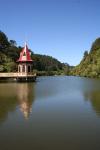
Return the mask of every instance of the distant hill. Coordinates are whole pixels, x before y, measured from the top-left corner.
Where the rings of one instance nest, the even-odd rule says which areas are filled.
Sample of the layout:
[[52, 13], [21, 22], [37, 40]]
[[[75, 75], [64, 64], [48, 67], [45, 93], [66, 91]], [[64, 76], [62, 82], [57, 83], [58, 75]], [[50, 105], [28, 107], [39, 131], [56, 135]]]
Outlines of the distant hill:
[[71, 70], [71, 74], [74, 75], [76, 75], [88, 77], [100, 77], [100, 38], [97, 38], [93, 43], [89, 52], [87, 51], [84, 52], [84, 55], [82, 60], [81, 60], [80, 64], [75, 67], [73, 67], [75, 68]]
[[[8, 38], [6, 34], [1, 31], [0, 32], [0, 72], [12, 72], [17, 71], [17, 68], [16, 61], [19, 57], [20, 51], [21, 51], [23, 47], [19, 46], [17, 46], [16, 41], [12, 40], [8, 40]], [[31, 53], [31, 56], [33, 60], [33, 70], [35, 70], [39, 72], [39, 71], [44, 73], [49, 72], [47, 73], [51, 75], [54, 74], [68, 74], [69, 70], [69, 66], [67, 64], [67, 66], [56, 59], [50, 56], [38, 54], [33, 53], [30, 49]]]

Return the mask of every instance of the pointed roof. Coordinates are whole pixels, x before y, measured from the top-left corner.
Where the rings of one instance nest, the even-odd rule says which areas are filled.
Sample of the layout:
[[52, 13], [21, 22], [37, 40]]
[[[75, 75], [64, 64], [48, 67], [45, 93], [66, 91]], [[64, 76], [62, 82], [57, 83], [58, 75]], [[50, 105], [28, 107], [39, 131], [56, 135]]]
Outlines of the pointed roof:
[[25, 44], [25, 45], [21, 52], [20, 51], [20, 56], [18, 60], [16, 61], [19, 62], [32, 62], [34, 60], [31, 59], [30, 52], [28, 49], [28, 47], [26, 43]]

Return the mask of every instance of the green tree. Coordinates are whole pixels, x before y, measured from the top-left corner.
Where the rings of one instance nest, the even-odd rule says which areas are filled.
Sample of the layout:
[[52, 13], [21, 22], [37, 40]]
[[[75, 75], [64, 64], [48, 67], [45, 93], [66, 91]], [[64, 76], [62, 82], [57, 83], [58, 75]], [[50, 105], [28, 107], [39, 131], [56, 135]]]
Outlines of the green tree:
[[0, 32], [0, 50], [4, 49], [9, 46], [9, 44], [7, 36], [1, 31]]
[[10, 40], [9, 43], [10, 41], [10, 45], [14, 47], [15, 46], [17, 46], [17, 44], [15, 40]]

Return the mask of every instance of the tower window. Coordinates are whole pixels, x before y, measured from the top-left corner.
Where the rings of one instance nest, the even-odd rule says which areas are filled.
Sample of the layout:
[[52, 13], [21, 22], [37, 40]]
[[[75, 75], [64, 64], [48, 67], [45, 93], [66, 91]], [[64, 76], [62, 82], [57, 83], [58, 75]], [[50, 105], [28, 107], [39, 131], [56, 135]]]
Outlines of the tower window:
[[25, 72], [25, 65], [23, 65], [22, 70], [22, 72]]
[[20, 65], [18, 68], [18, 72], [22, 71], [20, 69]]
[[26, 53], [24, 52], [23, 56], [26, 56]]
[[31, 66], [28, 66], [28, 72], [31, 72]]

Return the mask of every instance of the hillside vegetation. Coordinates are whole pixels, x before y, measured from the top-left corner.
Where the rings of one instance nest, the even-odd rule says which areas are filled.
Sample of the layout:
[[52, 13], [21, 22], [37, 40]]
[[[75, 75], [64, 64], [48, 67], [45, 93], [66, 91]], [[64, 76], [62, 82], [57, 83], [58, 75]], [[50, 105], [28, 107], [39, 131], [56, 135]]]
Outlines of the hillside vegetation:
[[73, 69], [72, 69], [70, 73], [71, 75], [75, 75], [87, 77], [100, 77], [100, 38], [97, 38], [93, 43], [89, 52], [87, 51], [84, 52], [84, 55], [82, 60], [79, 65], [78, 65]]
[[[8, 40], [8, 38], [6, 34], [1, 31], [0, 32], [0, 72], [13, 72], [17, 71], [17, 66], [16, 62], [19, 57], [20, 53], [20, 51], [21, 51], [23, 47], [19, 46], [18, 47], [16, 41], [12, 40]], [[43, 55], [37, 54], [36, 55], [33, 51], [29, 50], [31, 51], [31, 56], [33, 60], [33, 72], [34, 70], [40, 75], [45, 75], [62, 74], [67, 74], [67, 75], [69, 74], [70, 66], [68, 65], [66, 65], [62, 63], [56, 59], [50, 56]]]

